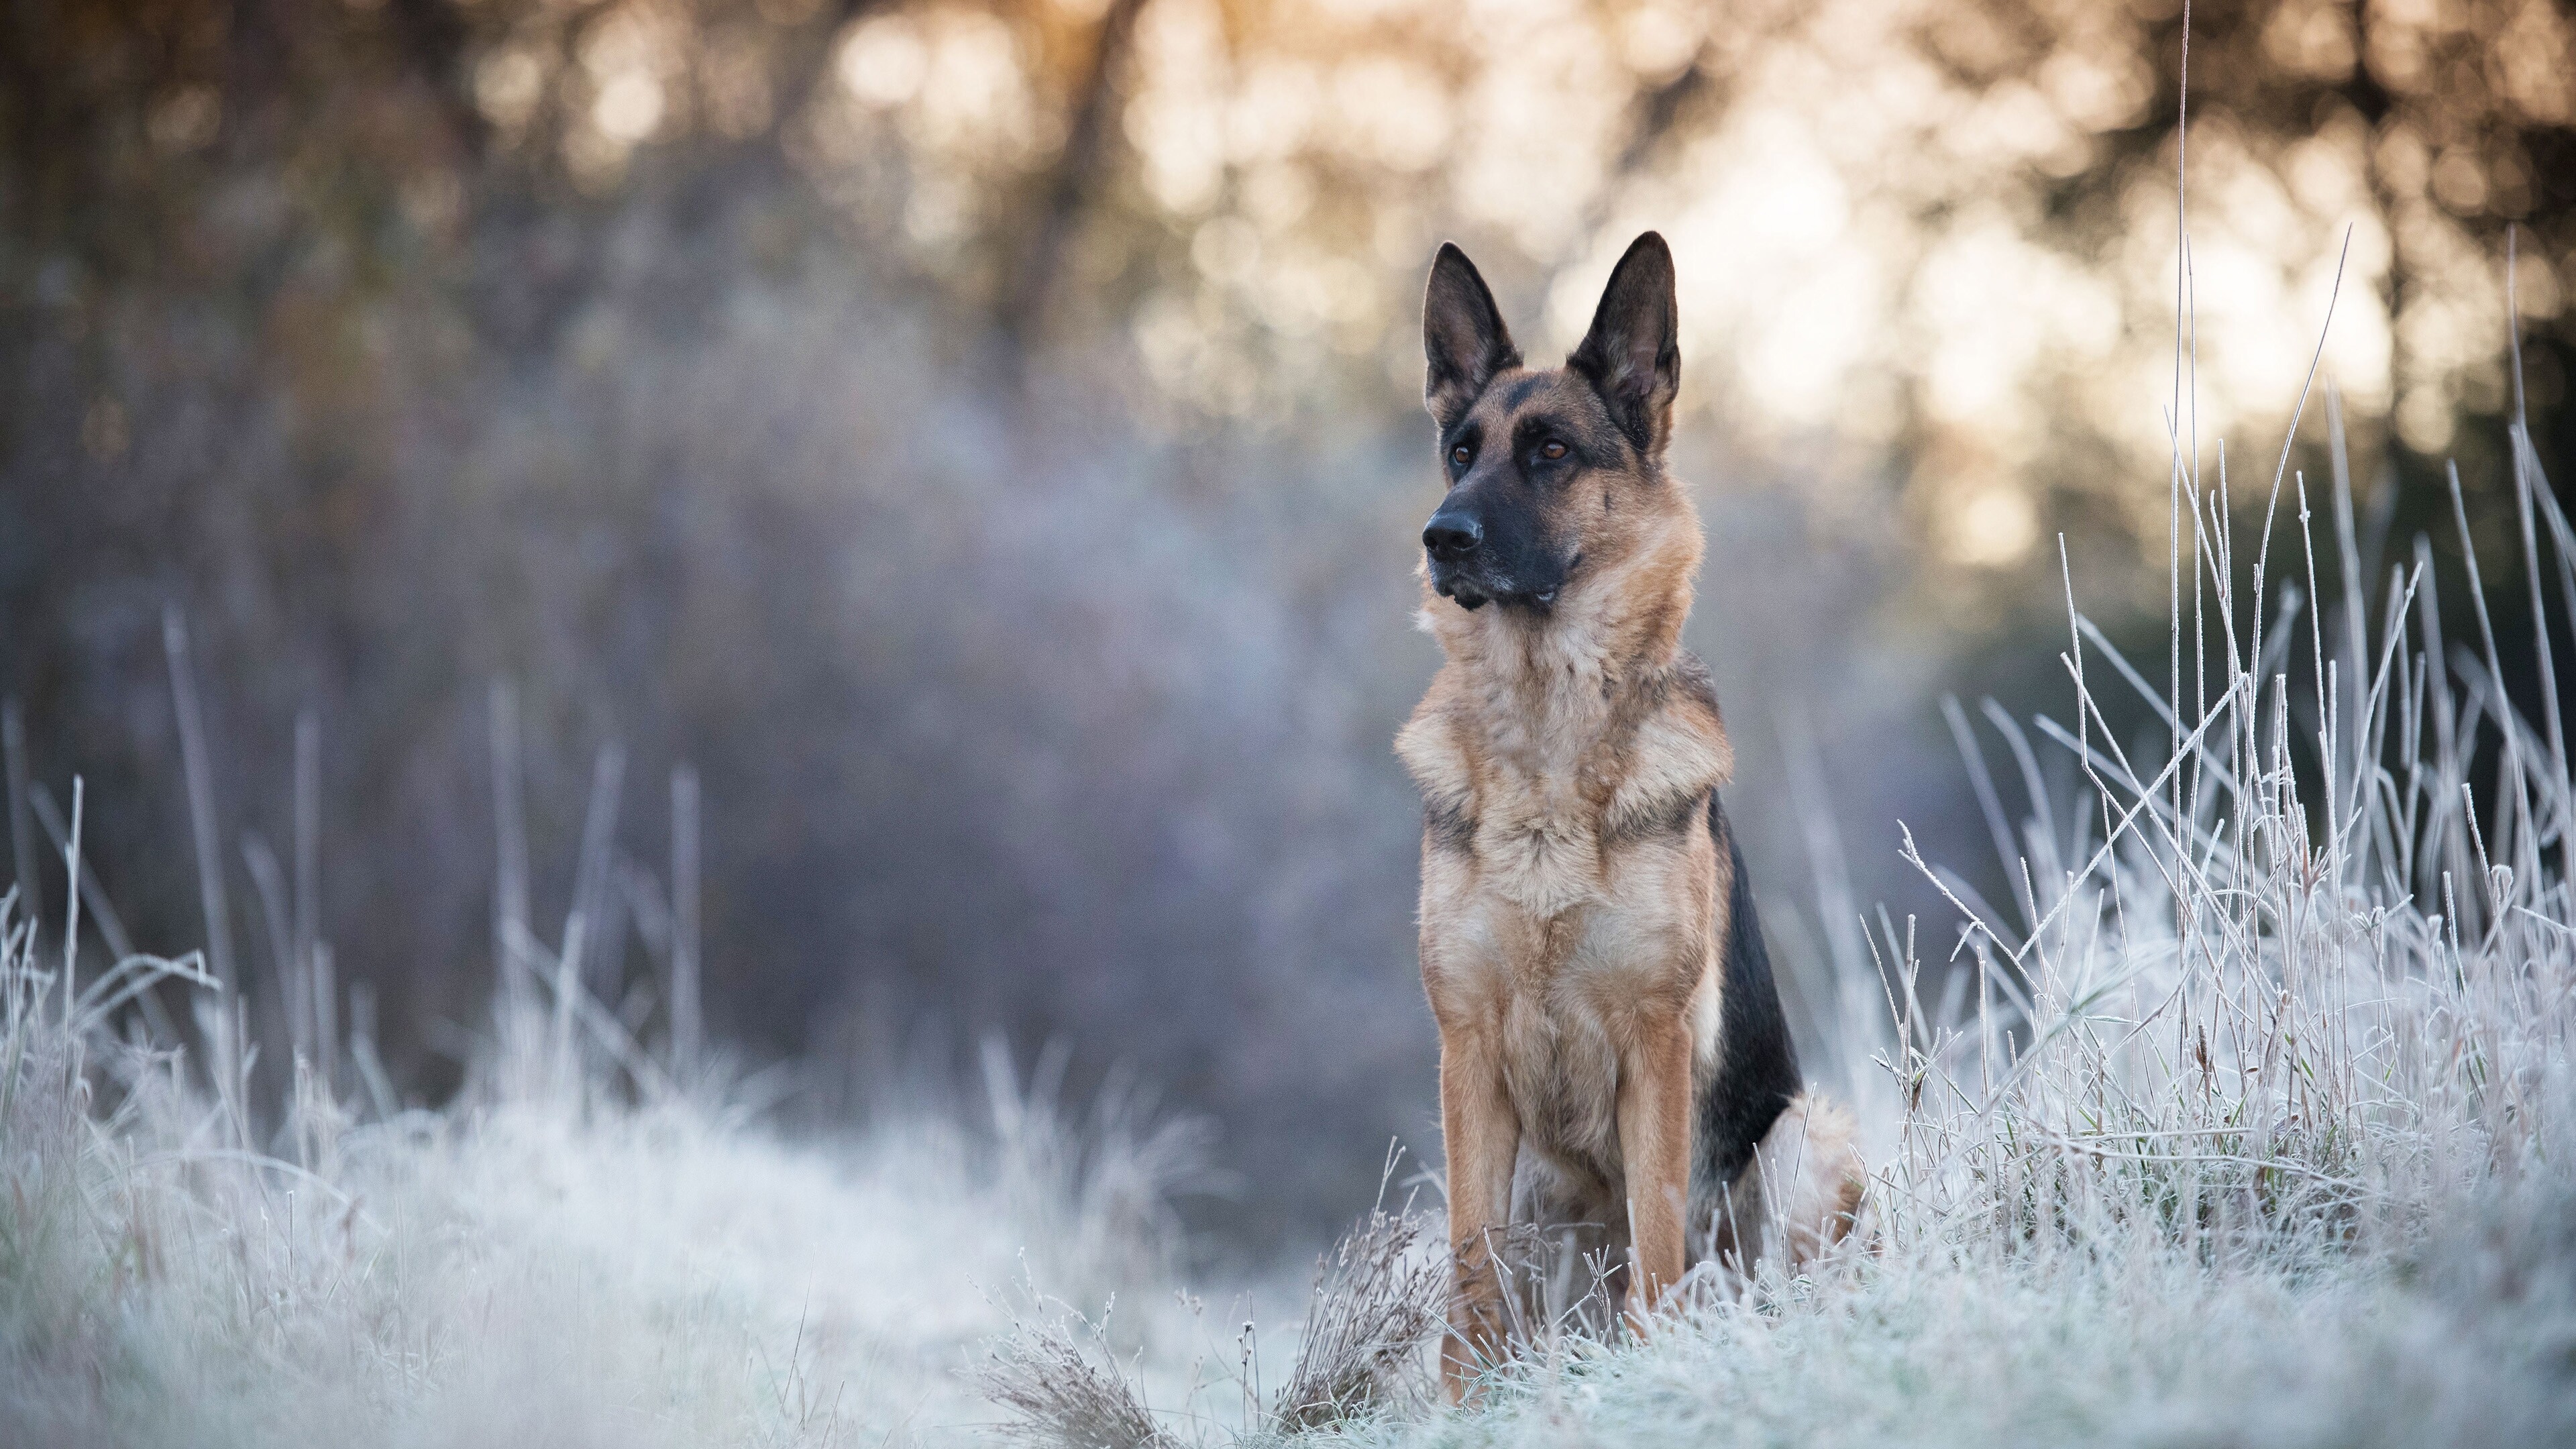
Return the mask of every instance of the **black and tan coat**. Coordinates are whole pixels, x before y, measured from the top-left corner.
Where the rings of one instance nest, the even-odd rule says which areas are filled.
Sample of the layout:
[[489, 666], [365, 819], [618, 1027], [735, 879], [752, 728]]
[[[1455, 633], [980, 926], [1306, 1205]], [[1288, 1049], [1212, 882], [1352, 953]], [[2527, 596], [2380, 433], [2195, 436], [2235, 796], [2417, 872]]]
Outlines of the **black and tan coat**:
[[1739, 851], [1718, 798], [1734, 756], [1705, 669], [1679, 643], [1703, 546], [1694, 504], [1662, 467], [1678, 370], [1671, 257], [1660, 236], [1644, 235], [1618, 264], [1586, 339], [1559, 370], [1525, 369], [1480, 275], [1453, 245], [1435, 263], [1426, 300], [1427, 403], [1438, 425], [1447, 492], [1425, 531], [1423, 623], [1447, 658], [1396, 745], [1425, 798], [1419, 963], [1442, 1043], [1440, 1090], [1457, 1295], [1443, 1369], [1454, 1397], [1503, 1344], [1508, 1317], [1496, 1246], [1512, 1228], [1567, 1235], [1619, 1265], [1613, 1288], [1639, 1322], [1694, 1263], [1769, 1248], [1803, 1259], [1847, 1232], [1863, 1181], [1846, 1112], [1804, 1092]]

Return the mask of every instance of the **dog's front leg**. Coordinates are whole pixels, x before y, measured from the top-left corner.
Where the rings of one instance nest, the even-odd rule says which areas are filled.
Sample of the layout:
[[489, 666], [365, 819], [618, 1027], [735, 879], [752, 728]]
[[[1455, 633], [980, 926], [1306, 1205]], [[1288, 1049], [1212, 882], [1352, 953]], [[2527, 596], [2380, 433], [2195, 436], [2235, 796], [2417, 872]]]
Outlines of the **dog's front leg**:
[[1508, 1224], [1511, 1184], [1520, 1138], [1520, 1124], [1505, 1083], [1496, 1046], [1483, 1031], [1443, 1031], [1440, 1081], [1450, 1235], [1455, 1275], [1450, 1329], [1442, 1349], [1443, 1386], [1451, 1403], [1464, 1402], [1477, 1374], [1497, 1358], [1505, 1331], [1503, 1265], [1496, 1259], [1497, 1237]]
[[1628, 1197], [1632, 1251], [1628, 1312], [1632, 1326], [1643, 1329], [1647, 1317], [1683, 1274], [1692, 1124], [1692, 1034], [1684, 1012], [1676, 1011], [1649, 1016], [1622, 1056], [1618, 1101], [1618, 1126]]

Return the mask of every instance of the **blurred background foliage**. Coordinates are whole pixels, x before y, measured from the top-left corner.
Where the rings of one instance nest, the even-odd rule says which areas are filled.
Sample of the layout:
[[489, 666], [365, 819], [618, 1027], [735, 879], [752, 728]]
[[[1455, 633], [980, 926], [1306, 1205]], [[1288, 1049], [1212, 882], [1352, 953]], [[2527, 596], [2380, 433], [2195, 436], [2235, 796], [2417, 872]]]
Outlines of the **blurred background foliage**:
[[[1573, 341], [1618, 250], [1652, 225], [1680, 256], [1686, 366], [1677, 461], [1709, 515], [1712, 559], [1693, 639], [1716, 667], [1746, 763], [1736, 794], [1782, 951], [1822, 953], [1806, 882], [1843, 869], [1824, 821], [1850, 821], [1861, 896], [1919, 901], [1884, 859], [1895, 815], [1940, 847], [1980, 839], [1933, 702], [1944, 687], [2028, 697], [2063, 684], [2000, 664], [2015, 642], [2063, 636], [2057, 534], [2097, 616], [2162, 610], [2172, 407], [2268, 471], [2342, 268], [2322, 377], [2341, 391], [2365, 506], [2412, 529], [2455, 454], [2479, 517], [2505, 520], [2506, 228], [2516, 227], [2529, 408], [2544, 460], [2576, 458], [2576, 8], [2562, 0], [2297, 0], [2192, 11], [2190, 197], [2197, 389], [2175, 381], [2178, 3], [2081, 0], [1465, 0], [6, 0], [0, 68], [0, 688], [23, 702], [38, 780], [88, 776], [92, 854], [147, 945], [202, 941], [161, 621], [174, 604], [194, 626], [228, 876], [255, 901], [239, 845], [288, 836], [293, 719], [312, 710], [323, 734], [323, 933], [382, 1004], [384, 1048], [405, 1090], [437, 1098], [488, 1021], [495, 845], [487, 691], [514, 680], [523, 711], [539, 914], [563, 909], [593, 750], [624, 744], [626, 848], [660, 859], [664, 772], [689, 761], [704, 777], [711, 1030], [755, 1059], [804, 1062], [802, 1104], [828, 1117], [983, 1030], [1070, 1040], [1088, 1073], [1121, 1059], [1224, 1122], [1240, 1159], [1310, 1163], [1277, 1189], [1208, 1210], [1255, 1240], [1341, 1217], [1365, 1201], [1388, 1133], [1428, 1142], [1432, 1044], [1411, 968], [1414, 800], [1386, 745], [1435, 661], [1411, 626], [1413, 536], [1437, 492], [1419, 400], [1418, 287], [1440, 238], [1469, 246], [1536, 358]], [[639, 887], [595, 988], [656, 1032], [654, 904]], [[2499, 533], [2488, 585], [2520, 587]]]

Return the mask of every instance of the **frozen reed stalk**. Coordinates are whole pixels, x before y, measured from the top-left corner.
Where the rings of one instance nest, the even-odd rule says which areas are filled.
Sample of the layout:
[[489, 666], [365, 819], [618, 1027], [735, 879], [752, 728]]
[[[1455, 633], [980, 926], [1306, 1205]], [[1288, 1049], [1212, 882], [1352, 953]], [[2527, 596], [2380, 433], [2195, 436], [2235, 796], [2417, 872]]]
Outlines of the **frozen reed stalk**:
[[14, 696], [0, 702], [0, 752], [5, 752], [5, 770], [13, 869], [19, 895], [19, 910], [28, 920], [40, 920], [37, 857], [28, 820], [30, 790], [24, 722], [19, 701]]
[[[177, 605], [165, 605], [163, 637], [179, 734], [206, 937], [206, 959], [229, 1001], [211, 1014], [210, 1065], [217, 1079], [219, 1095], [236, 1144], [250, 1140], [247, 1106], [241, 1096], [245, 1042], [242, 1014], [234, 1009], [242, 986], [231, 956], [230, 914], [203, 720], [192, 675], [187, 630]], [[199, 1018], [202, 1027], [210, 1018], [201, 1010]]]
[[[94, 875], [84, 862], [79, 883], [84, 910], [114, 959], [119, 962], [136, 954], [121, 920]], [[31, 786], [31, 802], [36, 819], [56, 851], [69, 851], [72, 847], [67, 821], [49, 790], [41, 782]]]
[[528, 962], [519, 945], [530, 926], [528, 852], [524, 808], [521, 739], [516, 690], [507, 680], [495, 680], [489, 694], [491, 756], [496, 842], [496, 869], [493, 924], [496, 971], [505, 1018], [525, 1010], [533, 1001]]
[[75, 774], [73, 781], [73, 798], [69, 843], [65, 849], [67, 921], [63, 946], [63, 1024], [67, 1032], [75, 1024], [74, 1011], [77, 994], [77, 960], [80, 919], [81, 841], [84, 820], [85, 790], [83, 778]]
[[240, 983], [232, 962], [228, 897], [224, 881], [212, 781], [201, 711], [193, 680], [188, 632], [176, 604], [165, 607], [163, 636], [180, 739], [210, 966], [227, 991], [237, 991]]
[[[596, 757], [577, 864], [574, 910], [592, 922], [607, 909], [607, 893], [622, 786], [624, 752], [621, 746], [614, 743], [603, 746]], [[583, 980], [586, 964], [570, 943], [572, 920], [567, 917], [565, 958], [576, 980]]]
[[273, 850], [257, 832], [244, 833], [242, 851], [269, 938], [270, 953], [279, 989], [275, 999], [284, 1012], [287, 1039], [294, 1059], [309, 1059], [310, 1045], [304, 1033], [301, 1005], [303, 984], [296, 966], [284, 878]]
[[672, 1057], [674, 1074], [684, 1085], [694, 1081], [701, 1048], [699, 786], [696, 771], [685, 763], [674, 770], [671, 782], [672, 811], [671, 870], [672, 915], [670, 944]]
[[325, 1087], [329, 1089], [336, 1081], [339, 1049], [337, 984], [333, 949], [329, 941], [315, 941], [311, 957], [312, 980], [311, 999], [314, 1007], [316, 1039], [319, 1055], [318, 1072]]
[[319, 938], [320, 808], [320, 729], [317, 715], [309, 707], [299, 711], [295, 728], [293, 878], [292, 928], [289, 979], [295, 983], [290, 1002], [298, 1044], [310, 1044], [323, 1084], [330, 1084], [329, 1044], [323, 1033], [316, 961]]
[[376, 1003], [372, 986], [360, 979], [348, 986], [351, 1022], [350, 1041], [351, 1054], [380, 1121], [391, 1121], [398, 1109], [399, 1099], [376, 1047], [377, 1024]]
[[553, 1059], [559, 1086], [568, 1091], [578, 1084], [573, 1028], [586, 987], [584, 968], [591, 938], [610, 907], [606, 898], [624, 761], [623, 748], [613, 743], [602, 747], [595, 761], [592, 788], [586, 811], [572, 903], [568, 912], [557, 965], [554, 1009]]

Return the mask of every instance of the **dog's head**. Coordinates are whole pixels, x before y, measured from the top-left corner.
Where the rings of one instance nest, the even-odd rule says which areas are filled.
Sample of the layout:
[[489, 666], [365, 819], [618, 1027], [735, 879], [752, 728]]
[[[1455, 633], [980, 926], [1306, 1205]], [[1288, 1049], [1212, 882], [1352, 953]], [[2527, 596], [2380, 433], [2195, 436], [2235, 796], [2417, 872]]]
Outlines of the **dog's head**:
[[1649, 231], [1634, 242], [1612, 273], [1586, 337], [1559, 369], [1526, 369], [1483, 279], [1461, 249], [1445, 243], [1432, 268], [1425, 301], [1426, 404], [1437, 425], [1446, 493], [1422, 534], [1432, 589], [1471, 611], [1489, 603], [1545, 613], [1586, 572], [1627, 556], [1689, 507], [1662, 469], [1679, 369], [1673, 263], [1664, 239]]

